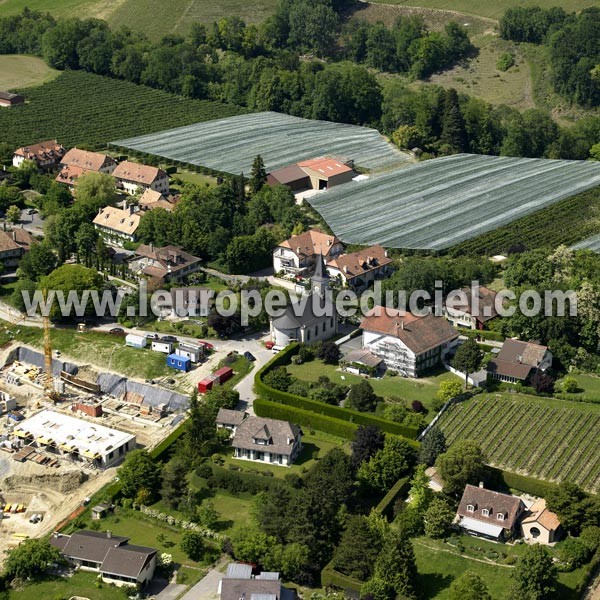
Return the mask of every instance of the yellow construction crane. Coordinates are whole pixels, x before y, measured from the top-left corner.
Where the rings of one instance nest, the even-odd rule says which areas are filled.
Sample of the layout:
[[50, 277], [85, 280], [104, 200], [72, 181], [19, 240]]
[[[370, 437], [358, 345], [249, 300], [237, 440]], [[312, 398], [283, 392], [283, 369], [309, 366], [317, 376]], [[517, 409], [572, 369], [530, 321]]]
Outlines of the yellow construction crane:
[[52, 367], [52, 350], [50, 332], [50, 321], [49, 316], [43, 316], [44, 342], [44, 359], [45, 369], [43, 383], [44, 392], [47, 398], [50, 398], [54, 391], [54, 385]]

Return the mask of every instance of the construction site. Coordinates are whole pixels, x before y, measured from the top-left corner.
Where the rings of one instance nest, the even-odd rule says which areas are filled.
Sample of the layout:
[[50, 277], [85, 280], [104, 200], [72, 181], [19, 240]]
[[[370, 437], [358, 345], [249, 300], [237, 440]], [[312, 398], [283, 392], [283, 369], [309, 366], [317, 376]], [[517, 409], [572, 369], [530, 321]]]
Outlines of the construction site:
[[4, 556], [4, 551], [31, 537], [38, 537], [54, 530], [87, 502], [92, 495], [115, 478], [117, 468], [129, 451], [141, 447], [150, 449], [159, 443], [184, 419], [189, 398], [172, 390], [133, 380], [112, 372], [102, 372], [88, 365], [82, 367], [53, 356], [47, 324], [44, 333], [44, 353], [14, 341], [0, 350], [0, 508], [0, 561]]

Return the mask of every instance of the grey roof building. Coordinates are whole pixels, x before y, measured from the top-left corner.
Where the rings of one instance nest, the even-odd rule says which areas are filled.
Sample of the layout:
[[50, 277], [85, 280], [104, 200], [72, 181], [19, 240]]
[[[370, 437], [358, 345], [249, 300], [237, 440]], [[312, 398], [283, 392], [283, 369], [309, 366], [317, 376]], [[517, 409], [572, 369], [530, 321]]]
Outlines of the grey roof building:
[[253, 578], [252, 573], [252, 566], [238, 563], [231, 563], [228, 567], [226, 574], [219, 583], [218, 591], [221, 600], [239, 600], [243, 598], [247, 600], [296, 600], [296, 594], [294, 590], [284, 587], [277, 572], [263, 572]]

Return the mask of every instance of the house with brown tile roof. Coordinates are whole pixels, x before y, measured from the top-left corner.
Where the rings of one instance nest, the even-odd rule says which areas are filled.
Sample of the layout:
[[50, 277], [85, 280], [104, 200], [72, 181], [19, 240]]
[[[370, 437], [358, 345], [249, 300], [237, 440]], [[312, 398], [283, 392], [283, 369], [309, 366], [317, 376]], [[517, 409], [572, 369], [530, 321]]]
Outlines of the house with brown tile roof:
[[326, 268], [333, 280], [337, 278], [345, 287], [350, 287], [356, 290], [361, 290], [377, 279], [382, 279], [388, 276], [391, 272], [392, 259], [388, 255], [388, 251], [379, 245], [375, 245], [360, 251], [346, 254], [342, 254], [330, 261], [326, 263]]
[[111, 206], [108, 206], [100, 209], [98, 215], [94, 218], [93, 223], [95, 228], [106, 241], [114, 245], [121, 246], [127, 241], [134, 242], [136, 238], [135, 234], [141, 219], [140, 215], [134, 212], [131, 206], [127, 209], [123, 209]]
[[275, 419], [250, 416], [237, 425], [232, 440], [232, 446], [234, 450], [234, 458], [279, 465], [288, 466], [292, 464], [300, 452], [302, 447], [301, 439], [302, 433], [300, 427], [289, 422]]
[[73, 191], [78, 178], [88, 172], [96, 172], [110, 174], [113, 172], [116, 166], [116, 161], [111, 157], [107, 155], [99, 153], [87, 151], [76, 148], [71, 148], [63, 157], [60, 162], [61, 169], [55, 179], [57, 182], [65, 184]]
[[40, 169], [47, 170], [53, 169], [59, 165], [65, 153], [65, 148], [55, 140], [50, 140], [27, 146], [16, 149], [13, 156], [13, 166], [20, 167], [25, 160], [34, 162]]
[[7, 231], [0, 230], [0, 259], [5, 267], [13, 267], [17, 266], [22, 256], [30, 249], [32, 244], [35, 243], [35, 238], [28, 232], [20, 227], [15, 229]]
[[552, 544], [560, 538], [562, 533], [560, 520], [556, 514], [552, 512], [547, 508], [545, 499], [540, 498], [531, 505], [521, 523], [521, 528], [522, 534], [526, 541], [533, 543], [548, 544]]
[[551, 368], [553, 359], [551, 351], [545, 346], [539, 344], [512, 339], [507, 339], [496, 357], [489, 361], [487, 368], [488, 376], [497, 380], [509, 383], [525, 382], [537, 370], [544, 372]]
[[443, 314], [453, 326], [463, 328], [482, 330], [487, 322], [498, 316], [495, 304], [497, 293], [483, 285], [472, 289], [468, 287], [461, 288], [455, 296], [449, 295], [445, 300], [443, 307]]
[[360, 326], [363, 332], [362, 345], [375, 355], [383, 359], [387, 368], [409, 377], [419, 377], [427, 370], [439, 364], [458, 338], [458, 334], [443, 316], [438, 317], [430, 313], [424, 316], [416, 315], [408, 311], [376, 306], [363, 319]]
[[327, 234], [317, 229], [312, 229], [287, 239], [278, 245], [273, 252], [273, 265], [275, 273], [280, 273], [307, 278], [314, 272], [317, 256], [322, 255], [326, 262], [338, 257], [343, 251], [343, 246], [340, 240], [335, 236]]
[[112, 174], [117, 179], [117, 185], [127, 193], [131, 195], [136, 193], [141, 190], [150, 189], [167, 195], [169, 191], [169, 179], [167, 173], [163, 170], [153, 166], [136, 163], [129, 161], [123, 161], [117, 165]]
[[158, 283], [173, 280], [179, 281], [200, 269], [201, 265], [201, 259], [184, 251], [180, 247], [172, 245], [157, 248], [152, 245], [140, 244], [129, 262], [129, 267], [132, 272], [139, 277], [147, 276], [153, 279]]
[[102, 581], [118, 586], [129, 585], [136, 585], [143, 586], [151, 581], [156, 567], [157, 549], [129, 544], [129, 538], [121, 536], [112, 535], [111, 531], [103, 532], [81, 530], [69, 535], [55, 533], [50, 539], [50, 544], [58, 549], [64, 558], [81, 570], [98, 573]]
[[508, 534], [516, 531], [519, 520], [525, 510], [525, 506], [521, 498], [507, 494], [486, 489], [481, 482], [478, 487], [467, 483], [457, 510], [458, 525], [466, 533], [479, 537], [500, 541]]

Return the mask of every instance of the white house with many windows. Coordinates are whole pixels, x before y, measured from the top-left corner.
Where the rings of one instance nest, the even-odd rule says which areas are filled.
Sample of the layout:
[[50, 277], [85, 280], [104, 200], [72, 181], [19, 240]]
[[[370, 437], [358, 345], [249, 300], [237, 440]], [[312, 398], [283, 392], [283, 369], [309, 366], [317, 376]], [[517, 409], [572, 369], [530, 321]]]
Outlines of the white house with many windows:
[[386, 367], [408, 377], [419, 377], [425, 371], [437, 365], [458, 339], [458, 334], [444, 317], [437, 317], [432, 314], [421, 316], [409, 312], [377, 306], [365, 316], [361, 323], [363, 347], [384, 360]]

